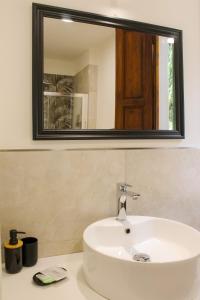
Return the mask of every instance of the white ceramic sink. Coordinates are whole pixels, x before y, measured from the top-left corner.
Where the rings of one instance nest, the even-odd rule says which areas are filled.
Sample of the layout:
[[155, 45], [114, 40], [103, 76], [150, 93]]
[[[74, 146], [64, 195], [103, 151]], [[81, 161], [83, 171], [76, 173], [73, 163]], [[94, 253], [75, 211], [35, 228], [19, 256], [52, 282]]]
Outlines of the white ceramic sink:
[[[108, 299], [113, 300], [200, 300], [199, 264], [200, 244], [200, 232], [187, 225], [171, 220], [151, 217], [133, 216], [129, 216], [126, 222], [122, 222], [118, 221], [114, 218], [110, 218], [99, 221], [88, 226], [85, 231], [83, 236], [84, 244], [84, 271], [88, 284], [97, 292]], [[149, 262], [134, 261], [134, 254], [146, 253], [150, 258]], [[127, 235], [127, 228], [131, 230]]]

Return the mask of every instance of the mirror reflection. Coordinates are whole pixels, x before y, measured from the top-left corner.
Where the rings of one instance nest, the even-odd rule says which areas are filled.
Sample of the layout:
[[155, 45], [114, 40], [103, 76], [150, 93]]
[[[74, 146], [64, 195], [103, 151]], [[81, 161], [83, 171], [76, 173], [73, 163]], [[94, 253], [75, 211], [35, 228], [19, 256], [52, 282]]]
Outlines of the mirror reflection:
[[89, 129], [121, 129], [144, 130], [176, 130], [176, 106], [174, 76], [174, 38], [102, 26], [69, 21], [44, 17], [44, 63], [43, 86], [43, 123], [44, 129], [54, 130]]

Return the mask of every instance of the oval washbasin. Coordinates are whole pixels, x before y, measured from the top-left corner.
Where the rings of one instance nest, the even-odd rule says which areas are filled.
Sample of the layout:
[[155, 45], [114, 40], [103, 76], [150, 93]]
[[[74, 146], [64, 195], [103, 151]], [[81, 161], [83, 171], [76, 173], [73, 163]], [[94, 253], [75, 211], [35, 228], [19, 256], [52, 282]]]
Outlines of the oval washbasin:
[[84, 242], [84, 272], [89, 285], [101, 295], [111, 300], [200, 300], [198, 267], [200, 248], [200, 232], [187, 225], [171, 220], [151, 217], [135, 216], [128, 216], [126, 221], [121, 222], [114, 218], [110, 218], [99, 221], [88, 226], [84, 232], [83, 238]]

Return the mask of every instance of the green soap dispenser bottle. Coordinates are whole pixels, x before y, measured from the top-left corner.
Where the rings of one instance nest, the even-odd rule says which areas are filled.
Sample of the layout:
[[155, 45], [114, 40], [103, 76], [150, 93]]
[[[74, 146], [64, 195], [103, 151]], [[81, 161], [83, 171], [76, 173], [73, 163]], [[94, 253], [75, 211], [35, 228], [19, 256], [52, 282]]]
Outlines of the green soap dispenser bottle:
[[19, 272], [22, 268], [22, 250], [23, 242], [17, 238], [17, 234], [25, 234], [25, 232], [20, 232], [14, 229], [13, 229], [9, 231], [10, 235], [10, 240], [5, 242], [4, 244], [5, 262], [5, 268], [7, 272], [7, 273], [14, 274]]

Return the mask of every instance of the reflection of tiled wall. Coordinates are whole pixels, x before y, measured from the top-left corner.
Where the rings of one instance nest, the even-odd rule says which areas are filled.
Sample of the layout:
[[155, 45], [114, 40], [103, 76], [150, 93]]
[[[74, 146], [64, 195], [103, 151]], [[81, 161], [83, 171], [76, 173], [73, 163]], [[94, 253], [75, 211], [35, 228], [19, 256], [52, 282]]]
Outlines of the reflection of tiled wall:
[[[67, 95], [71, 95], [71, 93], [79, 93], [88, 95], [88, 128], [92, 129], [96, 128], [96, 122], [97, 116], [96, 112], [97, 108], [97, 66], [93, 65], [88, 65], [79, 72], [74, 76], [59, 75], [51, 74], [44, 74], [43, 82], [44, 90], [49, 92], [58, 92]], [[73, 101], [71, 97], [44, 96], [44, 129], [72, 129], [72, 103]]]
[[88, 94], [89, 90], [89, 66], [86, 66], [86, 67], [77, 73], [74, 77], [74, 92], [77, 93], [84, 93]]
[[200, 150], [184, 149], [168, 149], [141, 150], [102, 150], [36, 151], [0, 152], [0, 221], [2, 225], [2, 240], [6, 238], [9, 229], [14, 228], [25, 230], [28, 234], [38, 236], [40, 243], [40, 256], [56, 255], [80, 251], [82, 247], [82, 233], [86, 226], [96, 220], [109, 216], [116, 215], [117, 210], [116, 191], [116, 183], [125, 181], [133, 185], [133, 190], [141, 194], [141, 198], [136, 201], [129, 200], [127, 207], [129, 214], [151, 215], [169, 218], [181, 221], [200, 229]]
[[74, 92], [77, 93], [84, 93], [88, 94], [89, 101], [88, 106], [88, 128], [92, 129], [96, 128], [96, 119], [97, 99], [97, 66], [93, 65], [89, 65], [75, 75], [74, 80]]

